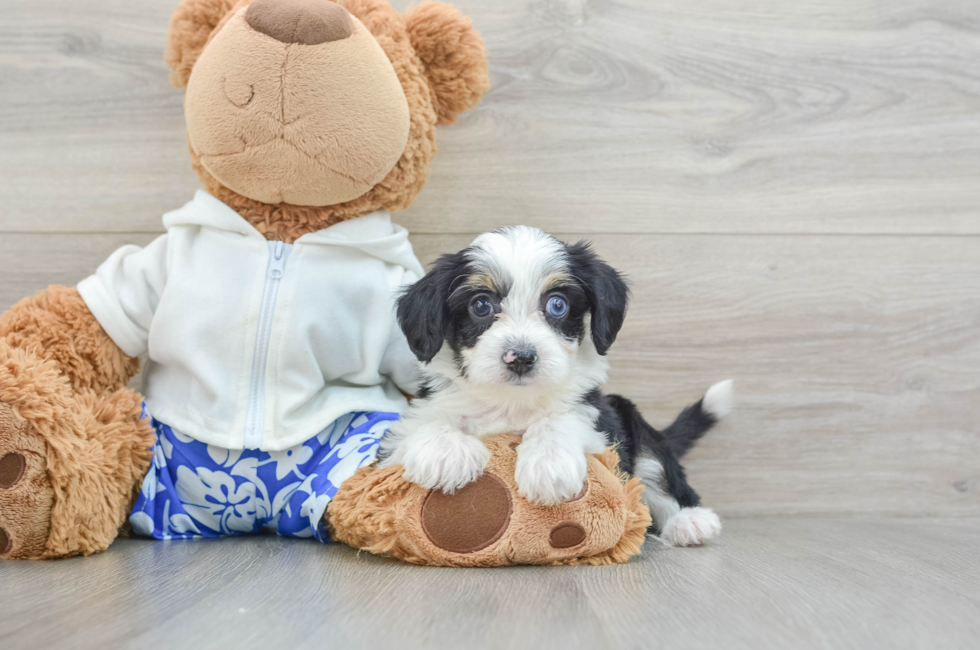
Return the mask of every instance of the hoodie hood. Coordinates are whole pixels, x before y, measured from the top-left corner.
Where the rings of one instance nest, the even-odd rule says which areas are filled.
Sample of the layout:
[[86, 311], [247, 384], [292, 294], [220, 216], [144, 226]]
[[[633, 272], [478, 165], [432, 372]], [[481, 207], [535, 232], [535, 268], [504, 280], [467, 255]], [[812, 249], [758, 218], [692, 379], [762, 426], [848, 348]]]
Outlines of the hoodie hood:
[[[424, 270], [415, 256], [405, 228], [391, 222], [390, 212], [375, 212], [364, 216], [339, 223], [319, 231], [305, 234], [295, 241], [295, 245], [324, 245], [354, 248], [385, 262], [402, 266], [420, 277], [424, 276]], [[265, 241], [265, 237], [255, 228], [230, 207], [203, 190], [197, 190], [193, 199], [181, 208], [163, 215], [163, 224], [168, 229], [179, 226], [202, 226], [230, 232]]]

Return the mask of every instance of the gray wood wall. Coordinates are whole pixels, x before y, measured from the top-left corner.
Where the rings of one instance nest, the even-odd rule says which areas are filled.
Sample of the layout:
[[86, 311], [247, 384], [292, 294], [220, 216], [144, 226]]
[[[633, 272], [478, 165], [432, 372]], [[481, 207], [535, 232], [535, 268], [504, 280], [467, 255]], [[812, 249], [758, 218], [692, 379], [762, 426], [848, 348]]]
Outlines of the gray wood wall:
[[[493, 88], [477, 110], [440, 133], [440, 153], [425, 192], [398, 220], [409, 228], [422, 261], [461, 247], [480, 231], [515, 222], [535, 225], [569, 239], [587, 238], [633, 280], [635, 296], [626, 327], [612, 353], [611, 388], [635, 398], [655, 424], [664, 424], [715, 380], [735, 378], [739, 395], [737, 411], [688, 457], [693, 484], [722, 515], [802, 514], [980, 515], [980, 7], [975, 0], [493, 0], [456, 0], [483, 33], [490, 50]], [[167, 20], [177, 0], [0, 0], [0, 309], [51, 283], [75, 284], [123, 243], [145, 243], [162, 230], [159, 216], [189, 200], [197, 184], [186, 157], [180, 92], [170, 88], [162, 58]]]

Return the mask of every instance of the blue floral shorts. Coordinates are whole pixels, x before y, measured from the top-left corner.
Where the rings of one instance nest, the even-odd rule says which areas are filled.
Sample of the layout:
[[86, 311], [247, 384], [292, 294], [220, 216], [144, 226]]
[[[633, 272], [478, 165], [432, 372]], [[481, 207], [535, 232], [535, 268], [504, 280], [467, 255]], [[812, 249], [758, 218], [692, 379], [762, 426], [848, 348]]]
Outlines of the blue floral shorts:
[[229, 450], [197, 442], [150, 417], [156, 436], [152, 463], [130, 516], [131, 525], [136, 534], [163, 540], [250, 534], [270, 530], [284, 536], [315, 538], [323, 542], [331, 541], [322, 520], [327, 505], [342, 483], [359, 468], [374, 461], [382, 437], [399, 414], [383, 412], [356, 412], [341, 417], [310, 440], [290, 449], [273, 452], [254, 450]]

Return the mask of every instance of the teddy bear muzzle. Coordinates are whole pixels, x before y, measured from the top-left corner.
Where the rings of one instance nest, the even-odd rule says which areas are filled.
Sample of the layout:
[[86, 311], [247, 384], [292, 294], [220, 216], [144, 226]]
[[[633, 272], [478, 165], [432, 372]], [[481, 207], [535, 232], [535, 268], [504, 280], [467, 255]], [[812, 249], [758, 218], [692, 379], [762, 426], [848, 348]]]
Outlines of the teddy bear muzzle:
[[342, 40], [353, 34], [353, 26], [350, 15], [344, 7], [330, 0], [257, 0], [248, 7], [245, 19], [254, 30], [267, 35], [283, 43], [293, 43], [307, 45], [314, 45]]
[[185, 108], [189, 147], [204, 169], [223, 186], [254, 201], [275, 205], [332, 206], [360, 197], [384, 179], [400, 159], [408, 141], [410, 117], [404, 90], [390, 60], [371, 32], [342, 6], [329, 0], [258, 0], [237, 11], [213, 36], [200, 55], [188, 81]]

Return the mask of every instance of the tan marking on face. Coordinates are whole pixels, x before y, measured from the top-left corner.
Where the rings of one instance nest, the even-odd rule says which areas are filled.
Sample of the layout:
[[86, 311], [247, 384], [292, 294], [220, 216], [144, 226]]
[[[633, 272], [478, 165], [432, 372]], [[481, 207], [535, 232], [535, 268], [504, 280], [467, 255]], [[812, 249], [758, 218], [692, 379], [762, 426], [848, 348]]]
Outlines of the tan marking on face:
[[542, 294], [546, 293], [558, 287], [567, 285], [573, 282], [574, 278], [564, 271], [554, 271], [545, 278], [543, 285]]
[[465, 286], [481, 289], [485, 289], [495, 293], [499, 293], [492, 277], [485, 274], [475, 274], [468, 278]]

